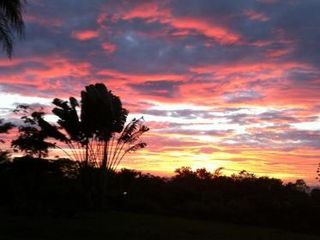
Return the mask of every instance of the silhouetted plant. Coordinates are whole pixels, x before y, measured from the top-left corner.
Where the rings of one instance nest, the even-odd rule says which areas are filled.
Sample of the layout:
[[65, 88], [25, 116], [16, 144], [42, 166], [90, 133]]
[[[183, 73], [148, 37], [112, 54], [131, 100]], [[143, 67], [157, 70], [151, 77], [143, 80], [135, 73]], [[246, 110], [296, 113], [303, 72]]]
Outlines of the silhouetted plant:
[[241, 180], [246, 179], [246, 180], [249, 179], [253, 179], [257, 177], [252, 173], [247, 172], [246, 170], [243, 170], [241, 171], [237, 174], [232, 174], [232, 176], [231, 177], [237, 180]]
[[24, 24], [22, 14], [22, 12], [23, 0], [0, 0], [0, 42], [2, 42], [2, 47], [9, 57], [11, 56], [13, 48], [13, 43], [15, 34], [19, 36], [23, 35], [24, 28]]
[[288, 182], [290, 183], [287, 184], [287, 188], [288, 187], [297, 191], [304, 192], [310, 191], [308, 190], [311, 189], [307, 186], [306, 182], [302, 179], [297, 179], [295, 183]]
[[[0, 119], [0, 134], [6, 133], [4, 134], [8, 133], [8, 131], [14, 127], [14, 124], [13, 124], [9, 122], [4, 122], [4, 120], [2, 119]], [[4, 141], [0, 139], [1, 143], [2, 142]]]
[[19, 136], [11, 142], [11, 144], [15, 151], [21, 151], [30, 156], [36, 156], [39, 158], [47, 156], [49, 148], [55, 148], [55, 143], [46, 140], [50, 136], [59, 133], [56, 128], [48, 123], [44, 119], [44, 112], [40, 111], [32, 111], [32, 109], [25, 105], [20, 105], [13, 111], [17, 113], [22, 113], [23, 116], [21, 117], [22, 123], [18, 128]]
[[[81, 105], [75, 98], [70, 97], [69, 101], [64, 101], [60, 99], [54, 99], [53, 103], [56, 107], [51, 111], [59, 118], [58, 123], [65, 133], [65, 142], [70, 150], [69, 158], [80, 161], [85, 166], [92, 166], [107, 170], [115, 170], [118, 166], [126, 154], [133, 152], [145, 147], [146, 143], [139, 141], [140, 136], [144, 133], [149, 130], [144, 124], [143, 118], [138, 119], [134, 119], [125, 126], [126, 119], [129, 111], [123, 108], [119, 97], [114, 95], [102, 84], [88, 85], [85, 90], [81, 92]], [[77, 108], [80, 108], [80, 117], [78, 114]]]
[[320, 203], [320, 189], [312, 189], [311, 193], [310, 194], [314, 201], [316, 201], [319, 205]]
[[10, 155], [9, 151], [0, 150], [0, 164], [6, 162], [10, 160]]
[[[0, 134], [8, 134], [9, 130], [11, 130], [14, 126], [15, 125], [9, 122], [6, 122], [2, 119], [0, 119]], [[10, 152], [8, 150], [4, 150], [0, 148], [0, 163], [3, 162], [8, 161], [10, 158]], [[4, 139], [0, 138], [0, 143], [4, 143], [5, 141]]]
[[225, 169], [222, 167], [220, 167], [216, 169], [213, 174], [213, 177], [217, 178], [221, 176], [222, 176], [222, 171]]
[[204, 168], [200, 168], [202, 169], [197, 169], [196, 172], [197, 177], [202, 180], [208, 180], [212, 179], [214, 175], [208, 171]]
[[[106, 198], [107, 182], [108, 177], [110, 178], [123, 159], [128, 153], [136, 151], [145, 147], [146, 143], [140, 141], [140, 136], [149, 130], [144, 124], [143, 118], [133, 119], [125, 126], [128, 111], [123, 107], [119, 97], [114, 95], [102, 84], [88, 85], [81, 93], [81, 103], [71, 96], [68, 102], [60, 99], [54, 99], [53, 103], [55, 107], [52, 111], [58, 118], [57, 125], [50, 123], [44, 119], [44, 111], [33, 111], [33, 109], [24, 105], [20, 105], [14, 112], [21, 114], [22, 124], [18, 127], [19, 133], [18, 138], [12, 141], [12, 147], [17, 151], [21, 151], [30, 157], [37, 156], [38, 158], [47, 157], [49, 148], [60, 148], [71, 159], [79, 164], [78, 172], [85, 203], [89, 206], [101, 207]], [[63, 144], [61, 145], [53, 141], [58, 141]]]

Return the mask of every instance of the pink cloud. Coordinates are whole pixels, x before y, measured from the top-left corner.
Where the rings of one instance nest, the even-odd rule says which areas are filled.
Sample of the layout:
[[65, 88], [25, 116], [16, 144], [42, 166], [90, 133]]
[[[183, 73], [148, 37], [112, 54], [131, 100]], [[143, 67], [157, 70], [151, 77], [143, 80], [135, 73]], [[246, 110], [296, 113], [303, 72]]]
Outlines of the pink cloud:
[[105, 51], [109, 53], [114, 53], [112, 52], [116, 51], [117, 47], [116, 45], [111, 43], [105, 42], [102, 44], [102, 47]]
[[128, 20], [138, 18], [145, 19], [148, 21], [158, 21], [162, 23], [170, 25], [178, 31], [173, 35], [179, 36], [190, 33], [188, 31], [192, 30], [197, 32], [207, 37], [215, 40], [222, 44], [229, 44], [239, 42], [240, 38], [239, 34], [235, 33], [229, 29], [218, 24], [213, 22], [210, 22], [200, 19], [184, 17], [177, 17], [172, 14], [170, 9], [166, 8], [161, 8], [158, 3], [154, 2], [148, 2], [150, 3], [141, 4], [127, 12], [123, 13], [122, 19]]
[[72, 32], [72, 37], [78, 40], [83, 41], [90, 40], [98, 37], [99, 36], [99, 32], [97, 31], [89, 30], [85, 30], [87, 31], [78, 31]]
[[244, 10], [244, 15], [250, 19], [251, 20], [257, 21], [261, 21], [264, 22], [269, 20], [270, 18], [265, 14], [261, 12], [258, 12], [254, 10], [246, 10], [245, 12]]

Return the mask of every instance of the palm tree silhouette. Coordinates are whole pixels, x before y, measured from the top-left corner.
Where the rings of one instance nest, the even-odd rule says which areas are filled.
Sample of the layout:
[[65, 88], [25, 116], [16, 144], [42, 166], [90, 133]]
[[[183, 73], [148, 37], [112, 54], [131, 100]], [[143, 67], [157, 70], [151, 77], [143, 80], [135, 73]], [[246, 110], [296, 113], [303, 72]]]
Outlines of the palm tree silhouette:
[[[107, 89], [105, 84], [98, 84], [86, 86], [85, 90], [81, 92], [81, 104], [71, 96], [67, 102], [57, 98], [52, 102], [56, 107], [51, 111], [59, 118], [58, 123], [65, 134], [61, 132], [58, 133], [55, 128], [50, 136], [66, 143], [72, 154], [67, 153], [69, 157], [75, 160], [80, 161], [82, 166], [86, 167], [90, 165], [106, 170], [115, 170], [127, 153], [133, 152], [145, 147], [146, 143], [139, 141], [140, 136], [144, 133], [149, 130], [144, 124], [143, 118], [131, 120], [126, 126], [125, 124], [128, 116], [128, 112], [122, 105], [120, 98]], [[77, 109], [80, 107], [80, 117]]]
[[24, 24], [22, 16], [22, 12], [23, 0], [0, 0], [0, 42], [2, 43], [2, 47], [9, 57], [11, 57], [13, 48], [14, 37], [15, 35], [22, 36], [24, 31]]
[[[66, 101], [57, 98], [52, 102], [56, 107], [52, 110], [53, 114], [57, 116], [59, 128], [47, 122], [42, 122], [41, 127], [48, 136], [63, 142], [68, 146], [67, 151], [64, 146], [53, 145], [64, 151], [67, 156], [79, 163], [80, 176], [86, 200], [90, 203], [95, 190], [99, 191], [97, 205], [101, 204], [106, 197], [107, 181], [119, 165], [126, 154], [133, 152], [145, 147], [147, 144], [139, 140], [142, 134], [149, 130], [144, 124], [143, 118], [138, 119], [134, 119], [125, 126], [127, 120], [128, 112], [122, 105], [120, 98], [112, 93], [104, 84], [98, 83], [98, 84], [86, 86], [84, 91], [81, 92], [81, 99], [80, 104], [73, 96]], [[93, 178], [92, 173], [98, 168], [100, 171], [98, 178]], [[91, 185], [96, 180], [96, 186]]]

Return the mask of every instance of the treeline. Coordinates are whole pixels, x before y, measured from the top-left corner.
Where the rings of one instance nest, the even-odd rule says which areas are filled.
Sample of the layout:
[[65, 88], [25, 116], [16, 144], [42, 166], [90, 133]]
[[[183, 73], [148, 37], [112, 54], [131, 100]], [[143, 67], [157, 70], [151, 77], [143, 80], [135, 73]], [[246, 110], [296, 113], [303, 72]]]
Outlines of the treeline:
[[318, 219], [320, 215], [320, 190], [314, 189], [310, 192], [303, 180], [298, 180], [294, 183], [284, 184], [281, 180], [265, 177], [257, 177], [244, 171], [231, 176], [223, 176], [219, 170], [211, 174], [205, 168], [193, 171], [189, 168], [178, 168], [172, 178], [164, 178], [122, 168], [119, 172], [109, 171], [106, 180], [101, 182], [101, 170], [95, 167], [79, 168], [77, 162], [66, 159], [50, 160], [28, 157], [21, 157], [10, 161], [3, 158], [0, 164], [0, 187], [1, 191], [0, 204], [2, 208], [15, 214], [32, 215], [45, 215], [63, 217], [72, 217], [82, 211], [101, 211], [116, 210], [141, 212], [173, 216], [223, 221], [237, 223], [283, 228], [301, 232], [320, 233], [318, 226]]

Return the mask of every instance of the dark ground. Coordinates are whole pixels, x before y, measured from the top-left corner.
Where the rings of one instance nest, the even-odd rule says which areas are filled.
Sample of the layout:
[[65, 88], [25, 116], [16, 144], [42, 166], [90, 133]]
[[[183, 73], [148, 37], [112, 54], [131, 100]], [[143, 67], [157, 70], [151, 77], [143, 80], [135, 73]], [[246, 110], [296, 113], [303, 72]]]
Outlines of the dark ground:
[[320, 240], [320, 236], [315, 236], [292, 233], [280, 230], [239, 225], [202, 221], [151, 215], [119, 212], [111, 212], [102, 214], [83, 213], [71, 218], [33, 217], [24, 217], [14, 216], [3, 213], [0, 216], [0, 240], [19, 240], [30, 239], [39, 240], [54, 239], [65, 240], [75, 239], [79, 240], [86, 239], [94, 240], [99, 239], [151, 239], [153, 240], [162, 239], [166, 240], [171, 239], [179, 239], [186, 240], [190, 239], [243, 240]]

